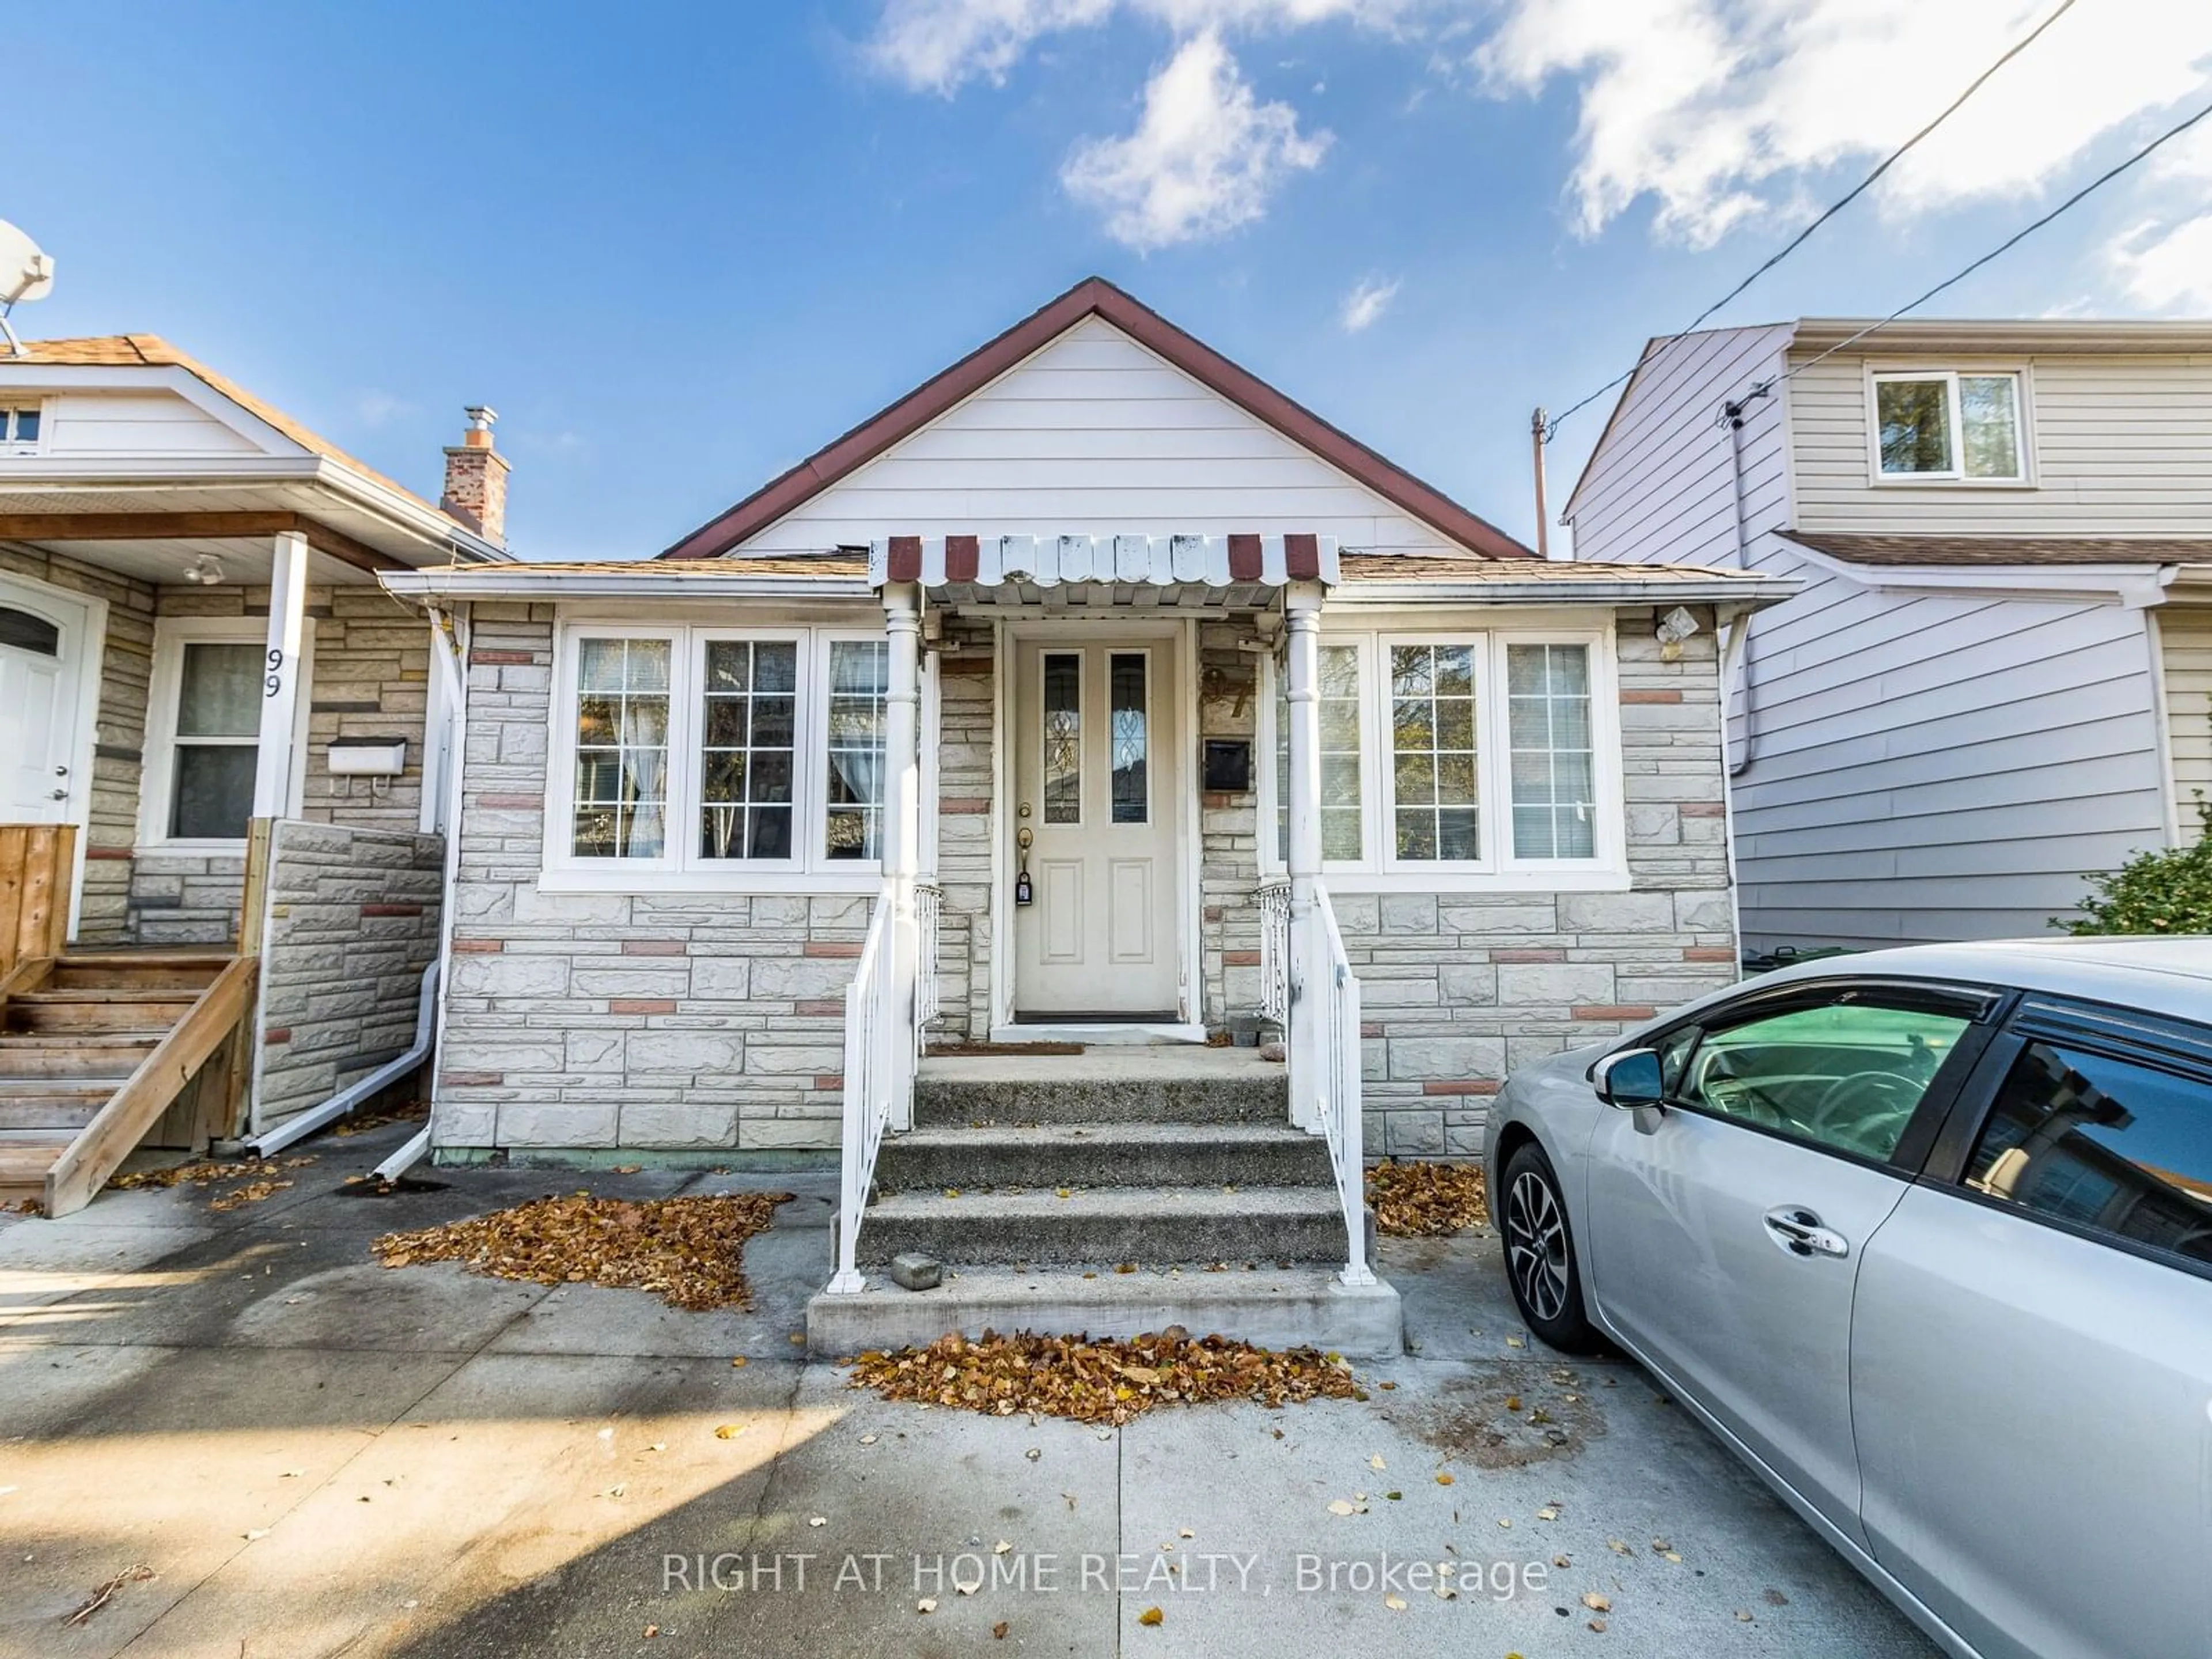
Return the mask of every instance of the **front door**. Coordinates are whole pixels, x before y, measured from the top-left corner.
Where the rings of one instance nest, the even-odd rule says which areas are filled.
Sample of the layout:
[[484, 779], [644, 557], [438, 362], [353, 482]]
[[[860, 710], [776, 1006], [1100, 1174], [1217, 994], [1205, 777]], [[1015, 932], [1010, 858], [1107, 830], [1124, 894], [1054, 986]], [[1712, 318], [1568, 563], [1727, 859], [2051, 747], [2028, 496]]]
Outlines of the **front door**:
[[1014, 706], [1014, 865], [1027, 874], [1027, 904], [1016, 886], [1014, 993], [1017, 1018], [1175, 1021], [1182, 1015], [1176, 827], [1182, 776], [1172, 641], [1085, 640], [1080, 642], [1024, 641], [1018, 645]]
[[85, 823], [90, 780], [77, 775], [82, 731], [82, 690], [95, 642], [89, 638], [89, 608], [50, 588], [0, 578], [0, 823]]

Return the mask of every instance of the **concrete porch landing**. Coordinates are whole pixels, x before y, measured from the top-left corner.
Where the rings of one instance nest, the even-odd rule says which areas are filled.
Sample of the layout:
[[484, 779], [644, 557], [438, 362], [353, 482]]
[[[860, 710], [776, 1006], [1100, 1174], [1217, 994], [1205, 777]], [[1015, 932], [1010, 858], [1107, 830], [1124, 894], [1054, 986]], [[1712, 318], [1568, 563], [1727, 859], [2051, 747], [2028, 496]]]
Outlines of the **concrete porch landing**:
[[[1175, 1325], [1277, 1347], [1304, 1345], [1368, 1358], [1399, 1353], [1404, 1337], [1399, 1294], [1391, 1285], [1344, 1286], [1345, 1227], [1323, 1140], [1289, 1125], [1286, 1070], [1249, 1050], [1163, 1045], [1113, 1047], [1078, 1054], [934, 1055], [923, 1061], [915, 1086], [914, 1130], [884, 1138], [856, 1248], [869, 1287], [858, 1293], [816, 1295], [808, 1304], [809, 1348], [821, 1356], [927, 1343], [955, 1331], [974, 1338], [986, 1330], [1126, 1337]], [[900, 1251], [920, 1251], [944, 1263], [945, 1282], [928, 1291], [902, 1291], [880, 1269]]]

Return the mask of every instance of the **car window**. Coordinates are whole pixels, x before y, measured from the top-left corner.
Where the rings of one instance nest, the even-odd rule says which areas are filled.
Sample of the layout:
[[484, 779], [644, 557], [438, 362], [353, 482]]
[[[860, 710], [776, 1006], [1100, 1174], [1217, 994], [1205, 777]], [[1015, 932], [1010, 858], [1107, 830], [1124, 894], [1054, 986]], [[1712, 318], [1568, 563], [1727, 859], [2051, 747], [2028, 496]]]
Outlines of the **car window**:
[[2024, 1048], [2006, 1077], [1967, 1164], [1967, 1184], [1989, 1197], [2201, 1261], [2212, 1262], [2212, 1092], [2204, 1081], [2090, 1051], [2036, 1040]]
[[1971, 1020], [1962, 1014], [1885, 1006], [1853, 994], [1846, 1000], [1760, 1017], [1707, 1034], [1691, 1056], [1677, 1096], [1683, 1103], [1842, 1152], [1883, 1162], [1893, 1156], [1924, 1094]]

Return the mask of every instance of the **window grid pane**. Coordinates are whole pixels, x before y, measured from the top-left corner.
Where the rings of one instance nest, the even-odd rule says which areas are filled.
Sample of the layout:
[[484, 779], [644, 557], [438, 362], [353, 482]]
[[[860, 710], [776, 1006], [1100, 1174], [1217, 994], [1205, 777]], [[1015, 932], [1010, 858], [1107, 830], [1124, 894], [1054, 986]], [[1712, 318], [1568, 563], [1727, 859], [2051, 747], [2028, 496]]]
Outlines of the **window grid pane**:
[[1877, 381], [1876, 394], [1881, 472], [1886, 475], [1947, 473], [1956, 470], [1949, 428], [1948, 386], [1946, 380], [1939, 379]]
[[885, 745], [885, 704], [888, 688], [888, 642], [844, 641], [831, 643], [827, 743], [826, 856], [832, 860], [872, 860], [879, 858]]
[[705, 649], [705, 677], [702, 693], [700, 855], [713, 860], [786, 860], [792, 856], [797, 710], [797, 645], [791, 641], [709, 641]]
[[[1320, 731], [1320, 800], [1323, 861], [1356, 861], [1364, 855], [1359, 763], [1359, 722], [1358, 653], [1357, 647], [1322, 645], [1318, 648], [1318, 698], [1316, 706]], [[1276, 826], [1279, 860], [1287, 865], [1289, 809], [1289, 710], [1286, 672], [1278, 670], [1277, 680], [1275, 750]]]
[[1140, 824], [1148, 822], [1148, 761], [1147, 659], [1143, 653], [1113, 653], [1109, 657], [1111, 822]]
[[1595, 857], [1595, 761], [1591, 726], [1588, 647], [1582, 645], [1509, 645], [1506, 656], [1514, 855], [1522, 859], [1587, 859]]
[[1042, 658], [1042, 724], [1043, 822], [1049, 824], [1076, 824], [1081, 822], [1081, 656], [1073, 653], [1047, 653]]
[[573, 852], [578, 857], [657, 859], [665, 849], [671, 643], [664, 640], [586, 640], [580, 642]]
[[1472, 861], [1480, 859], [1475, 695], [1473, 646], [1463, 644], [1395, 646], [1390, 651], [1395, 845], [1398, 859], [1411, 861]]
[[187, 642], [183, 650], [176, 734], [180, 738], [257, 738], [263, 691], [264, 647], [252, 642]]
[[2018, 409], [2018, 381], [2013, 375], [1961, 376], [1959, 382], [1966, 477], [1978, 478], [2008, 479], [2021, 477]]

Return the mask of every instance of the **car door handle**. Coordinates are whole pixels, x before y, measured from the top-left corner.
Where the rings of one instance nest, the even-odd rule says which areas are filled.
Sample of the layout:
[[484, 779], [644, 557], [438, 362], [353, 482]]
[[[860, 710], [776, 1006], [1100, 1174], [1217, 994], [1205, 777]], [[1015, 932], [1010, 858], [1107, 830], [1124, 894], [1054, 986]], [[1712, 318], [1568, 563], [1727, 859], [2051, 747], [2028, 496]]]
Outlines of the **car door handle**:
[[1822, 1225], [1819, 1215], [1803, 1206], [1786, 1205], [1767, 1211], [1764, 1218], [1765, 1226], [1779, 1247], [1799, 1257], [1822, 1255], [1841, 1258], [1850, 1255], [1850, 1243], [1839, 1234]]

